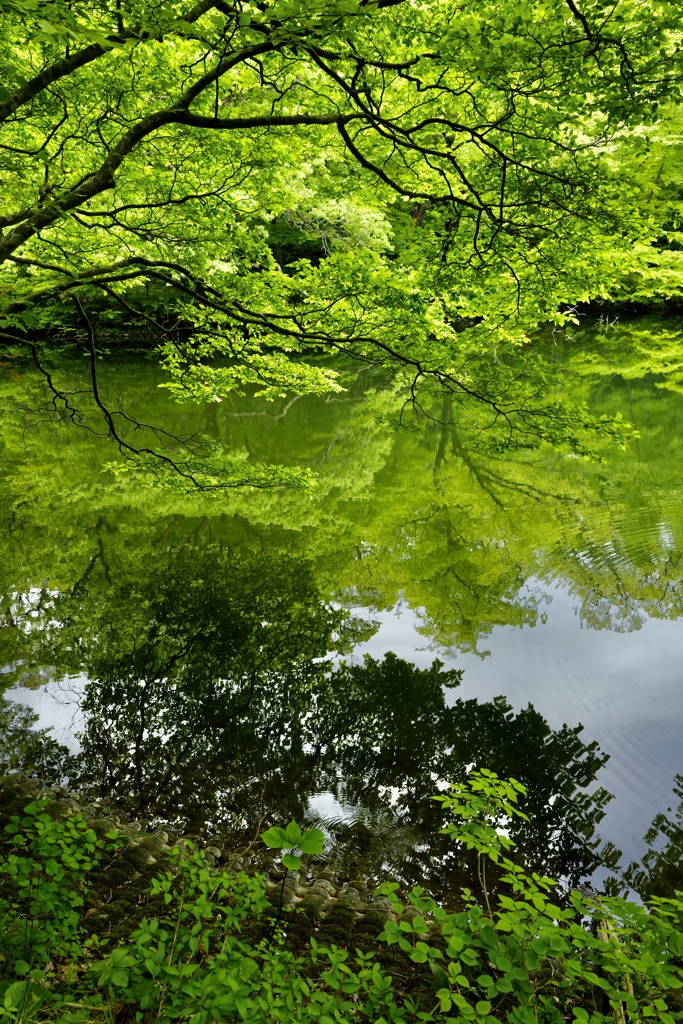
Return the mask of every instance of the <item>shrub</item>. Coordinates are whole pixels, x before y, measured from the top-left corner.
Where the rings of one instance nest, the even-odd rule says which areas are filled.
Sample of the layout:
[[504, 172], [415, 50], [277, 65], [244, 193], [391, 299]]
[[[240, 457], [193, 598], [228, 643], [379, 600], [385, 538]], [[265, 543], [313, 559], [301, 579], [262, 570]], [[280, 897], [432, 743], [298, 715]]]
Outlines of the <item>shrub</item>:
[[[104, 938], [93, 963], [93, 944], [83, 948], [78, 885], [104, 850], [78, 821], [51, 822], [34, 803], [14, 830], [11, 880], [16, 892], [2, 906], [11, 933], [26, 937], [25, 907], [35, 907], [41, 922], [30, 945], [44, 957], [57, 951], [72, 962], [72, 974], [59, 983], [54, 969], [23, 978], [9, 977], [0, 993], [0, 1020], [54, 1019], [63, 1023], [91, 1020], [104, 1014], [138, 1022], [204, 1024], [219, 1021], [259, 1024], [389, 1024], [418, 1021], [467, 1024], [559, 1024], [566, 1021], [594, 1024], [651, 1018], [667, 1024], [683, 1019], [680, 991], [683, 985], [683, 900], [654, 900], [649, 906], [572, 891], [563, 895], [557, 882], [525, 871], [513, 861], [505, 824], [521, 812], [522, 785], [482, 770], [437, 798], [451, 817], [444, 831], [456, 843], [476, 852], [482, 899], [465, 890], [461, 910], [449, 911], [417, 887], [401, 902], [395, 885], [384, 883], [377, 892], [388, 896], [395, 913], [377, 940], [399, 948], [404, 958], [431, 979], [427, 995], [408, 992], [404, 975], [381, 968], [376, 954], [321, 946], [314, 939], [300, 956], [286, 948], [286, 926], [271, 918], [263, 878], [208, 869], [203, 856], [189, 845], [173, 866], [154, 880], [149, 894], [164, 911], [139, 923], [126, 941], [108, 948]], [[320, 839], [291, 825], [265, 834], [271, 846], [304, 851]], [[268, 937], [255, 941], [247, 924], [270, 921]], [[490, 889], [485, 870], [496, 864], [495, 885]], [[292, 851], [283, 857], [291, 867], [298, 858]]]
[[104, 856], [120, 847], [125, 841], [113, 831], [100, 839], [79, 813], [62, 821], [53, 820], [44, 810], [49, 800], [35, 800], [24, 808], [23, 816], [13, 816], [5, 829], [12, 852], [0, 857], [0, 931], [5, 949], [13, 949], [31, 964], [46, 962], [52, 957], [79, 955], [84, 935], [82, 912], [87, 875], [100, 865]]

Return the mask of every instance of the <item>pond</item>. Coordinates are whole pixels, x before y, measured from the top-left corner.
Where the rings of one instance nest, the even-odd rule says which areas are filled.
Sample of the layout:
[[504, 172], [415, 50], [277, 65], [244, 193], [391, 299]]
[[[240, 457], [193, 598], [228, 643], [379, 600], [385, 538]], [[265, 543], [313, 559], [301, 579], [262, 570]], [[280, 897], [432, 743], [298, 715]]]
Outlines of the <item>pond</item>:
[[602, 463], [544, 449], [496, 457], [471, 442], [472, 431], [453, 406], [434, 397], [421, 411], [407, 410], [401, 388], [366, 371], [346, 377], [347, 391], [328, 400], [304, 398], [267, 404], [247, 397], [198, 409], [170, 405], [161, 391], [162, 375], [147, 359], [118, 359], [102, 377], [110, 401], [177, 434], [203, 433], [242, 450], [250, 460], [307, 468], [316, 475], [313, 490], [263, 487], [200, 495], [106, 470], [116, 453], [105, 439], [39, 410], [28, 378], [3, 380], [3, 478], [0, 486], [3, 703], [0, 709], [0, 762], [111, 800], [127, 813], [192, 834], [252, 839], [260, 824], [295, 818], [325, 827], [338, 871], [350, 877], [388, 875], [447, 895], [462, 884], [462, 865], [438, 834], [440, 810], [428, 797], [474, 764], [520, 780], [528, 789], [529, 822], [518, 825], [515, 838], [530, 865], [565, 879], [665, 895], [683, 884], [683, 691], [681, 687], [683, 542], [681, 443], [683, 398], [676, 382], [641, 372], [638, 361], [658, 329], [643, 322], [610, 332], [583, 331], [581, 348], [561, 345], [575, 395], [600, 412], [622, 411], [641, 435], [625, 452], [605, 449]]

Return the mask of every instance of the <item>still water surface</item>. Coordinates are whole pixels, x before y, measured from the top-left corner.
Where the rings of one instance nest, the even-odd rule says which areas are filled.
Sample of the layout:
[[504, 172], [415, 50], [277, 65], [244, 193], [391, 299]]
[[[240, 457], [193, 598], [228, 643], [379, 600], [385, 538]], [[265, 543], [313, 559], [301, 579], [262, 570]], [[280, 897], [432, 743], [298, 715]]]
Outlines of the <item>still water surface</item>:
[[[593, 463], [544, 451], [495, 460], [467, 447], [455, 410], [434, 407], [435, 422], [416, 417], [397, 427], [404, 396], [386, 383], [360, 377], [338, 401], [305, 399], [268, 405], [246, 399], [200, 411], [163, 408], [150, 364], [120, 363], [106, 385], [123, 404], [163, 416], [168, 430], [200, 430], [246, 451], [253, 460], [311, 467], [319, 480], [314, 492], [241, 490], [213, 497], [164, 492], [100, 471], [113, 452], [93, 435], [17, 412], [5, 422], [5, 474], [2, 485], [5, 699], [0, 727], [5, 763], [116, 798], [129, 813], [175, 822], [178, 828], [248, 834], [261, 814], [323, 820], [349, 874], [382, 870], [447, 891], [457, 885], [456, 867], [435, 835], [439, 822], [428, 795], [472, 763], [521, 778], [529, 789], [533, 822], [516, 837], [530, 862], [572, 880], [618, 873], [616, 854], [603, 855], [605, 841], [621, 850], [620, 869], [647, 853], [643, 836], [656, 816], [674, 807], [652, 840], [645, 871], [633, 869], [625, 881], [645, 893], [683, 884], [683, 836], [674, 788], [683, 769], [682, 605], [683, 531], [680, 431], [683, 397], [652, 379], [628, 380], [601, 372], [583, 379], [584, 394], [597, 409], [622, 409], [642, 433], [630, 450]], [[50, 734], [36, 733], [22, 707], [35, 709]]]

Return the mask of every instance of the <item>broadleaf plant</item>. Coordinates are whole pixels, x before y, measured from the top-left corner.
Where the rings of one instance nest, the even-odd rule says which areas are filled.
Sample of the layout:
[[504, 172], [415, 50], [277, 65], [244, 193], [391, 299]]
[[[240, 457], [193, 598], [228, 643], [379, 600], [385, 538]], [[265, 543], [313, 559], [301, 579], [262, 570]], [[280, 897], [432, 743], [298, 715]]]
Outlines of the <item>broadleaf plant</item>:
[[293, 819], [286, 828], [272, 827], [259, 836], [267, 846], [273, 849], [286, 851], [282, 857], [282, 865], [289, 870], [298, 870], [301, 866], [301, 854], [314, 854], [322, 852], [324, 844], [324, 833], [319, 829], [313, 828], [303, 832], [300, 826]]
[[169, 3], [3, 0], [1, 35], [0, 363], [28, 377], [34, 407], [108, 436], [119, 456], [106, 470], [119, 477], [132, 468], [145, 483], [212, 492], [239, 486], [311, 488], [313, 476], [297, 467], [260, 464], [239, 448], [200, 436], [168, 435], [135, 404], [121, 410], [101, 365], [112, 363], [111, 347], [132, 342], [159, 358], [174, 400], [214, 404], [255, 391], [262, 399], [331, 394], [343, 388], [329, 354], [346, 355], [345, 365], [381, 367], [395, 378], [409, 403], [438, 389], [474, 419], [470, 442], [494, 452], [553, 445], [577, 455], [595, 451], [594, 441], [624, 445], [634, 430], [614, 414], [601, 418], [561, 393], [557, 361], [538, 346], [538, 330], [576, 323], [576, 304], [621, 295], [680, 295], [677, 162], [682, 84], [679, 5], [655, 0], [619, 0], [614, 7], [591, 0], [514, 0], [438, 0], [176, 1]]

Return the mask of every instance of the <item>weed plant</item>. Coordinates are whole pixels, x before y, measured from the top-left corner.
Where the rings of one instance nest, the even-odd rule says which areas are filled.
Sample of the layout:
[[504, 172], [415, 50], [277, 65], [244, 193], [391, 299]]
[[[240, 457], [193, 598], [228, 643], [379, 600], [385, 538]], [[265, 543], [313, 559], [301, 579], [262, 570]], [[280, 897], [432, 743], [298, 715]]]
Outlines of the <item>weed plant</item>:
[[[313, 938], [303, 954], [288, 950], [285, 924], [268, 901], [263, 878], [208, 867], [202, 854], [188, 845], [153, 881], [148, 894], [156, 915], [139, 921], [123, 941], [89, 933], [89, 915], [82, 913], [88, 879], [125, 841], [114, 832], [99, 839], [78, 814], [56, 822], [44, 812], [45, 801], [34, 801], [7, 828], [10, 851], [0, 859], [2, 882], [0, 889], [0, 1020], [20, 1024], [45, 1021], [161, 1024], [247, 1021], [251, 1024], [394, 1024], [418, 1021], [460, 1024], [621, 1024], [651, 1020], [670, 1024], [683, 1019], [683, 899], [655, 899], [645, 906], [615, 897], [597, 897], [573, 891], [561, 896], [558, 882], [529, 873], [512, 859], [506, 823], [523, 813], [518, 804], [525, 791], [520, 784], [481, 770], [437, 797], [450, 817], [444, 830], [458, 846], [476, 853], [482, 899], [465, 889], [460, 910], [448, 911], [417, 886], [401, 901], [394, 883], [384, 883], [377, 892], [387, 897], [394, 911], [377, 940], [377, 950], [365, 952], [320, 945]], [[269, 847], [281, 850], [286, 871], [300, 866], [302, 854], [319, 850], [323, 835], [291, 824], [285, 829], [270, 829], [262, 836]], [[430, 980], [417, 994], [406, 985], [405, 976], [380, 965], [378, 954], [386, 944], [395, 947]], [[254, 921], [265, 925], [263, 938], [254, 941]]]

